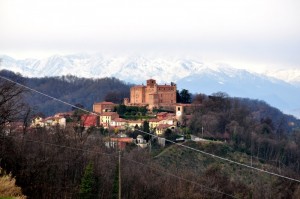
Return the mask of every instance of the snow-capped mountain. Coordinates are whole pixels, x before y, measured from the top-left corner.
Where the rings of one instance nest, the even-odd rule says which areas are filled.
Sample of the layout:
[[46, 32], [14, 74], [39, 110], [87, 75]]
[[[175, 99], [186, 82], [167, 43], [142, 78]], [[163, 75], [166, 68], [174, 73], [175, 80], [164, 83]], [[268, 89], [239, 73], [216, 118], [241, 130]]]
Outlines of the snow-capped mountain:
[[297, 87], [278, 79], [267, 77], [263, 75], [248, 72], [244, 70], [240, 70], [234, 69], [228, 70], [223, 71], [215, 71], [211, 70], [200, 74], [194, 74], [181, 79], [176, 83], [182, 88], [187, 88], [193, 93], [199, 92], [209, 94], [219, 91], [225, 92], [229, 94], [230, 96], [248, 98], [263, 100], [286, 113], [294, 115], [300, 118], [300, 89]]
[[282, 70], [272, 70], [274, 71], [269, 70], [264, 73], [266, 75], [272, 77], [277, 78], [290, 83], [292, 84], [300, 87], [300, 70], [298, 69], [288, 69], [284, 70], [280, 69]]
[[158, 82], [166, 82], [175, 81], [191, 74], [203, 67], [203, 63], [190, 60], [186, 60], [174, 58], [163, 59], [159, 58], [154, 59], [137, 56], [131, 56], [127, 57], [123, 56], [115, 57], [91, 56], [83, 54], [79, 54], [77, 55], [60, 56], [56, 55], [45, 59], [38, 60], [34, 59], [16, 60], [7, 56], [0, 56], [2, 61], [0, 69], [6, 69], [21, 73], [25, 76], [32, 77], [54, 76], [58, 76], [70, 74], [80, 76], [97, 78], [114, 76], [125, 81], [140, 83], [145, 81], [145, 79], [154, 78], [158, 80]]
[[159, 83], [165, 83], [176, 82], [179, 89], [184, 88], [188, 89], [194, 93], [202, 93], [209, 94], [220, 91], [227, 92], [230, 96], [245, 97], [263, 100], [287, 113], [295, 115], [300, 118], [300, 71], [269, 71], [265, 74], [259, 74], [240, 69], [233, 68], [224, 64], [207, 64], [191, 58], [163, 57], [165, 58], [154, 57], [132, 56], [110, 56], [105, 57], [100, 55], [77, 54], [64, 56], [55, 55], [46, 59], [33, 59], [17, 60], [7, 56], [0, 56], [1, 63], [0, 69], [6, 69], [20, 73], [24, 76], [33, 77], [54, 76], [58, 76], [71, 74], [76, 76], [98, 78], [105, 77], [116, 77], [126, 82], [142, 84], [147, 79], [152, 78], [156, 79]]

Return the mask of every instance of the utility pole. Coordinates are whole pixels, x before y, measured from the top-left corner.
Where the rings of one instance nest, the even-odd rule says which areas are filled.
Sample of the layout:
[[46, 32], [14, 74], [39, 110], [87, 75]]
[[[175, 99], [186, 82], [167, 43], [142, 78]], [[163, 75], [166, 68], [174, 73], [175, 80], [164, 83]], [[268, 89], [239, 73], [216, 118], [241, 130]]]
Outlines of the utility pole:
[[153, 137], [154, 136], [150, 135], [150, 139], [148, 141], [149, 153], [151, 153], [152, 149], [152, 144], [151, 143], [153, 139]]
[[118, 171], [119, 175], [119, 181], [118, 179], [119, 183], [119, 187], [118, 185], [119, 189], [119, 193], [118, 196], [119, 194], [119, 199], [121, 199], [121, 150], [119, 150], [119, 173]]

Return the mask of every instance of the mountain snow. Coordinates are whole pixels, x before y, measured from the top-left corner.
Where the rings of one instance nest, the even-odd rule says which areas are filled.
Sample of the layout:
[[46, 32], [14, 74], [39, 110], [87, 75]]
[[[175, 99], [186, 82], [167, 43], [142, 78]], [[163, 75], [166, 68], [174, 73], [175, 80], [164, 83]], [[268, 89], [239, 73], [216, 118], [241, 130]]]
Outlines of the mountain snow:
[[56, 55], [43, 59], [29, 59], [19, 60], [4, 55], [0, 56], [0, 70], [5, 69], [20, 73], [24, 76], [33, 77], [72, 75], [91, 78], [116, 77], [126, 82], [141, 84], [147, 79], [151, 78], [155, 79], [160, 83], [165, 83], [176, 82], [179, 89], [185, 88], [194, 93], [202, 93], [209, 94], [220, 91], [227, 92], [230, 96], [245, 97], [263, 100], [287, 113], [292, 114], [300, 118], [300, 70], [281, 70], [267, 71], [263, 74], [254, 73], [241, 69], [234, 68], [225, 64], [204, 63], [198, 60], [190, 58], [166, 57], [162, 58], [158, 57], [130, 56], [109, 56], [81, 54], [75, 54], [64, 56]]
[[22, 75], [30, 77], [58, 76], [71, 74], [77, 76], [97, 78], [106, 77], [117, 77], [125, 81], [136, 83], [140, 83], [145, 81], [145, 79], [154, 78], [161, 83], [175, 81], [194, 73], [203, 71], [203, 63], [197, 61], [177, 58], [168, 58], [164, 59], [160, 58], [147, 58], [139, 56], [130, 56], [126, 57], [124, 56], [114, 57], [92, 56], [84, 54], [77, 54], [75, 55], [61, 56], [55, 55], [48, 58], [39, 60], [35, 59], [16, 60], [7, 56], [0, 56], [1, 61], [0, 69], [6, 69], [21, 73]]
[[288, 69], [284, 70], [280, 69], [282, 70], [275, 70], [271, 71], [269, 70], [265, 72], [265, 75], [280, 79], [284, 81], [288, 82], [297, 86], [300, 86], [300, 70], [298, 69]]

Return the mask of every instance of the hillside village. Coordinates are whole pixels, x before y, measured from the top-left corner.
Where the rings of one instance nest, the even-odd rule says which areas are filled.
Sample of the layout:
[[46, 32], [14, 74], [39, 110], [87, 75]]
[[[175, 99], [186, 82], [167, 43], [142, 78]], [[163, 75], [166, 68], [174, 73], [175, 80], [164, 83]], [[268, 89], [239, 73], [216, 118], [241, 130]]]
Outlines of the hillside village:
[[[125, 98], [123, 104], [116, 104], [112, 102], [105, 101], [93, 103], [93, 112], [87, 112], [80, 108], [73, 111], [62, 113], [57, 113], [53, 116], [44, 118], [40, 116], [34, 117], [31, 124], [31, 128], [38, 128], [43, 127], [48, 128], [55, 127], [66, 128], [67, 126], [82, 127], [86, 130], [90, 128], [97, 128], [104, 134], [110, 133], [106, 143], [106, 147], [115, 147], [118, 142], [120, 149], [125, 149], [126, 144], [135, 143], [141, 148], [145, 148], [150, 144], [149, 140], [149, 134], [153, 134], [152, 139], [156, 138], [161, 146], [165, 146], [165, 141], [164, 137], [166, 132], [172, 135], [175, 141], [181, 141], [185, 138], [183, 129], [188, 123], [192, 113], [193, 108], [200, 105], [185, 103], [177, 103], [176, 98], [176, 84], [172, 83], [169, 85], [158, 85], [154, 79], [148, 79], [146, 85], [139, 85], [131, 87], [130, 92], [130, 98]], [[139, 134], [132, 137], [130, 134], [136, 130], [141, 130]], [[146, 136], [148, 139], [144, 139]]]
[[[233, 98], [221, 92], [207, 96], [203, 94], [197, 94], [193, 96], [193, 103], [187, 89], [177, 93], [177, 86], [173, 83], [162, 85], [157, 84], [152, 78], [143, 85], [131, 86], [129, 95], [119, 95], [118, 102], [103, 97], [106, 101], [98, 101], [92, 102], [89, 111], [82, 105], [77, 104], [71, 109], [63, 110], [49, 117], [39, 114], [27, 112], [30, 108], [24, 107], [23, 115], [7, 119], [2, 124], [0, 143], [1, 167], [16, 176], [18, 186], [22, 187], [23, 193], [33, 198], [59, 198], [64, 194], [65, 198], [76, 198], [80, 196], [80, 187], [85, 175], [85, 170], [92, 164], [95, 178], [101, 180], [95, 183], [98, 189], [93, 192], [102, 198], [113, 195], [115, 180], [118, 163], [116, 151], [120, 151], [119, 156], [122, 160], [122, 180], [123, 194], [127, 194], [126, 198], [169, 198], [170, 194], [182, 194], [182, 198], [219, 198], [195, 188], [191, 191], [189, 182], [183, 187], [183, 181], [154, 172], [152, 168], [159, 168], [163, 171], [169, 171], [173, 174], [181, 173], [182, 177], [206, 185], [210, 188], [218, 187], [217, 190], [226, 191], [242, 198], [269, 198], [276, 198], [278, 192], [273, 192], [273, 187], [279, 190], [283, 188], [292, 190], [282, 198], [291, 198], [299, 193], [296, 185], [284, 182], [274, 176], [260, 175], [254, 175], [245, 168], [237, 169], [230, 164], [225, 164], [214, 157], [218, 156], [278, 173], [285, 172], [286, 176], [294, 176], [299, 179], [299, 158], [300, 122], [294, 118], [283, 114], [278, 110], [269, 106], [265, 103], [256, 100]], [[214, 155], [212, 156], [187, 150], [171, 142], [183, 142], [182, 145]], [[19, 106], [11, 106], [9, 114], [20, 113]], [[18, 86], [14, 84], [10, 84], [11, 93], [19, 90]], [[20, 100], [16, 97], [9, 105], [20, 105]], [[3, 110], [0, 114], [7, 114]], [[174, 189], [170, 190], [170, 183]], [[123, 102], [119, 103], [124, 98]]]

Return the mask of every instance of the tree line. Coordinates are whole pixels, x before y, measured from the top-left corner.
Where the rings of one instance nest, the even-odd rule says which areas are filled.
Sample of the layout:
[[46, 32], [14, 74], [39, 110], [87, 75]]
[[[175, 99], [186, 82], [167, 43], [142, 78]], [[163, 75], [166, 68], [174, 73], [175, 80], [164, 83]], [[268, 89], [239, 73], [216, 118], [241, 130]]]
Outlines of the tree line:
[[[116, 103], [122, 103], [124, 98], [129, 96], [129, 92], [131, 85], [114, 78], [101, 78], [97, 79], [87, 78], [80, 78], [75, 76], [69, 75], [58, 77], [29, 78], [23, 77], [19, 74], [4, 70], [0, 71], [0, 75], [14, 80], [36, 90], [71, 104], [80, 104], [88, 110], [92, 110], [93, 103], [107, 100]], [[28, 93], [24, 95], [24, 100], [29, 106], [34, 107], [36, 112], [42, 112], [44, 115], [49, 116], [59, 112], [71, 111], [71, 108], [61, 103], [42, 95], [29, 90]]]
[[236, 150], [250, 154], [255, 157], [259, 158], [281, 167], [288, 167], [299, 173], [300, 169], [299, 159], [300, 157], [300, 138], [300, 121], [292, 116], [285, 115], [277, 109], [262, 101], [256, 100], [233, 98], [229, 97], [226, 93], [219, 92], [209, 96], [202, 94], [195, 95], [193, 103], [200, 103], [201, 106], [195, 109], [191, 120], [189, 124], [189, 128], [192, 134], [202, 136], [202, 131], [204, 131], [204, 137], [214, 139], [222, 140], [227, 142]]

